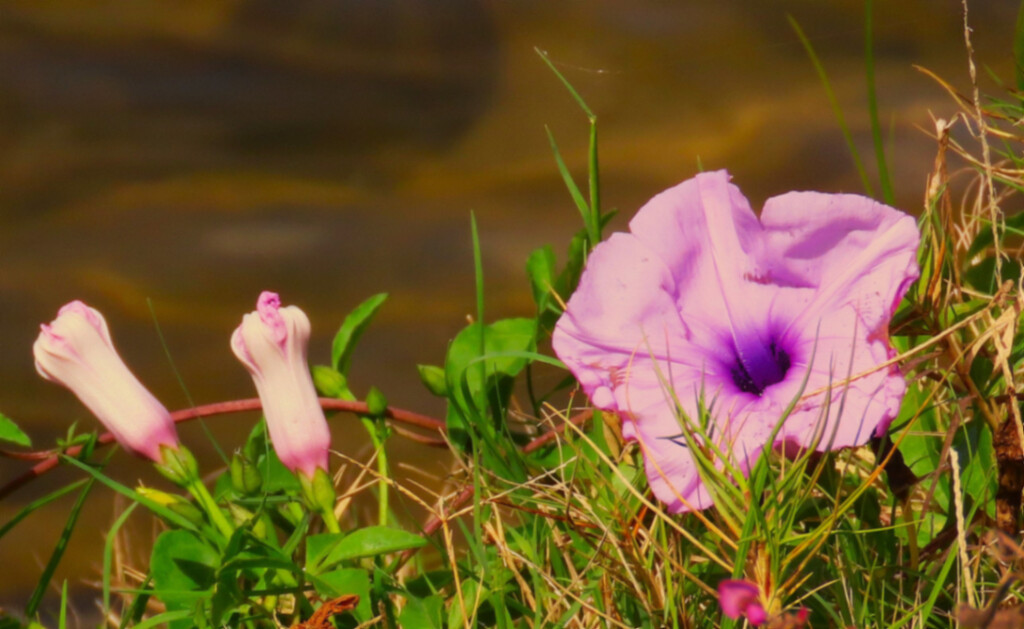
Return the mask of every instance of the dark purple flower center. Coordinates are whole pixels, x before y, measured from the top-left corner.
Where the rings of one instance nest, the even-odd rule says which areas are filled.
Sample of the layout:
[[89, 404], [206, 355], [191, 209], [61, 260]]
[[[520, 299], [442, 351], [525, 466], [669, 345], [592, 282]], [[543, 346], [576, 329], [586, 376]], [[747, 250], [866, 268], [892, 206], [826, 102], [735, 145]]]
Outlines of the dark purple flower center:
[[787, 352], [773, 340], [768, 345], [767, 352], [749, 352], [737, 351], [733, 363], [729, 368], [734, 382], [741, 391], [761, 396], [767, 387], [783, 380], [791, 365], [791, 360]]

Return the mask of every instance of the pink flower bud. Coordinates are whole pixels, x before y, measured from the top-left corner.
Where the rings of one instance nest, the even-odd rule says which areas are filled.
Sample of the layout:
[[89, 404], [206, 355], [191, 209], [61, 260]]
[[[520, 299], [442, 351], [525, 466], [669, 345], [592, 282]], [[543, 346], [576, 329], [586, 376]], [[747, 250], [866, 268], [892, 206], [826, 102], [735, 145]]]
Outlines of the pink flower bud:
[[758, 587], [753, 583], [743, 580], [726, 580], [719, 583], [718, 589], [720, 606], [724, 614], [728, 617], [735, 620], [745, 616], [752, 626], [759, 626], [767, 620], [767, 615], [759, 599], [760, 595]]
[[106, 322], [98, 311], [79, 301], [73, 301], [61, 308], [56, 319], [49, 325], [41, 324], [41, 332], [33, 347], [37, 372], [46, 379], [64, 385], [78, 397], [128, 451], [158, 462], [162, 461], [161, 446], [177, 448], [179, 443], [174, 422], [167, 410], [139, 381], [126, 366], [113, 346]]
[[310, 322], [304, 312], [295, 306], [282, 308], [277, 294], [265, 291], [259, 297], [256, 312], [246, 314], [230, 340], [235, 354], [251, 374], [263, 406], [271, 440], [279, 459], [294, 472], [300, 471], [312, 479], [317, 468], [327, 470], [330, 433], [316, 394], [307, 362], [307, 346], [310, 333]]

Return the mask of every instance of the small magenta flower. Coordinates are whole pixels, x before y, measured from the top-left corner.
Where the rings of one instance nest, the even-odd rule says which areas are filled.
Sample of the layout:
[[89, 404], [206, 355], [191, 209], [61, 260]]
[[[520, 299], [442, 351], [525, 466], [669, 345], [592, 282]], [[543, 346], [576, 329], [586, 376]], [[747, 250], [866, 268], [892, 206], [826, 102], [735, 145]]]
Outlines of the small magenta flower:
[[724, 614], [729, 618], [735, 620], [745, 617], [752, 626], [759, 626], [767, 620], [767, 614], [760, 602], [758, 586], [746, 580], [726, 580], [719, 583], [718, 589], [720, 606]]
[[307, 362], [307, 346], [310, 333], [310, 322], [304, 312], [295, 306], [282, 307], [278, 294], [265, 291], [260, 295], [255, 312], [244, 315], [241, 325], [234, 332], [231, 341], [232, 350], [252, 376], [262, 403], [272, 443], [281, 462], [294, 472], [301, 472], [311, 480], [318, 469], [327, 470], [331, 436], [316, 394]]
[[[898, 411], [906, 385], [897, 367], [886, 363], [895, 355], [888, 341], [888, 323], [897, 305], [918, 274], [916, 252], [920, 236], [913, 217], [860, 195], [793, 192], [767, 200], [759, 219], [724, 170], [701, 174], [654, 197], [632, 219], [629, 233], [616, 233], [593, 250], [582, 278], [553, 334], [553, 347], [597, 407], [622, 415], [624, 437], [640, 442], [652, 491], [675, 512], [705, 508], [713, 504], [682, 435], [679, 407], [694, 422], [700, 415], [698, 401], [702, 396], [712, 419], [707, 432], [741, 472], [748, 472], [765, 446], [827, 449], [857, 446], [885, 430]], [[772, 434], [792, 401], [800, 399], [773, 439]]]
[[177, 450], [179, 444], [174, 422], [167, 410], [132, 374], [114, 348], [105, 319], [98, 311], [79, 301], [72, 301], [61, 308], [56, 319], [50, 325], [42, 324], [40, 333], [33, 347], [36, 367], [41, 377], [69, 388], [129, 452], [159, 462], [163, 462], [162, 445]]

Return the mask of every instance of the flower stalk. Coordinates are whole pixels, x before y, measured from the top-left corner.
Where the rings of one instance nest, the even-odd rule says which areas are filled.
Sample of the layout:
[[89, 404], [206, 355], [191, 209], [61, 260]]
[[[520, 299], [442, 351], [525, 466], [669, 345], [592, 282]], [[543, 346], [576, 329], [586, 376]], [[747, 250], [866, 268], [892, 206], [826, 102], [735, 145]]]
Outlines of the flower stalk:
[[186, 490], [192, 495], [214, 525], [223, 535], [230, 538], [235, 529], [230, 523], [208, 490], [200, 477], [196, 460], [189, 450], [183, 446], [172, 447], [164, 446], [160, 449], [161, 459], [154, 467], [167, 479]]

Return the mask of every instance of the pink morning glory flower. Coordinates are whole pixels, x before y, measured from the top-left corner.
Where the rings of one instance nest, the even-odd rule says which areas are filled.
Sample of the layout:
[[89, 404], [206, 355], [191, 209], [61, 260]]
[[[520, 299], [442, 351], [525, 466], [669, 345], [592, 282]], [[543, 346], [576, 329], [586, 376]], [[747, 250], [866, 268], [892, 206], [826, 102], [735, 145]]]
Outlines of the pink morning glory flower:
[[176, 449], [179, 443], [174, 422], [166, 408], [144, 387], [125, 365], [113, 345], [105, 319], [98, 311], [79, 301], [72, 301], [61, 308], [53, 323], [41, 325], [41, 331], [33, 347], [36, 367], [41, 377], [69, 388], [129, 452], [162, 463], [161, 445]]
[[317, 469], [327, 470], [331, 436], [315, 391], [307, 361], [307, 348], [311, 324], [304, 312], [295, 306], [282, 307], [277, 294], [265, 290], [259, 297], [256, 311], [245, 315], [240, 326], [233, 333], [231, 344], [234, 353], [251, 374], [261, 400], [272, 444], [281, 462], [294, 472], [301, 472], [312, 480]]
[[745, 617], [752, 626], [759, 626], [767, 620], [767, 614], [760, 602], [758, 586], [748, 581], [742, 580], [726, 580], [719, 583], [718, 589], [720, 606], [724, 614], [729, 618], [735, 620]]
[[[683, 437], [677, 407], [696, 422], [701, 394], [713, 420], [707, 431], [740, 471], [748, 472], [766, 445], [824, 449], [857, 446], [885, 430], [898, 411], [906, 385], [897, 367], [885, 364], [895, 355], [888, 342], [888, 324], [896, 306], [918, 274], [916, 254], [920, 236], [913, 217], [860, 195], [793, 192], [767, 200], [759, 218], [725, 171], [703, 173], [654, 197], [632, 219], [629, 233], [616, 233], [593, 250], [578, 286], [553, 334], [553, 347], [597, 407], [622, 415], [624, 437], [640, 442], [651, 489], [674, 512], [705, 508], [713, 504]], [[799, 401], [772, 440], [772, 433], [791, 401]]]

